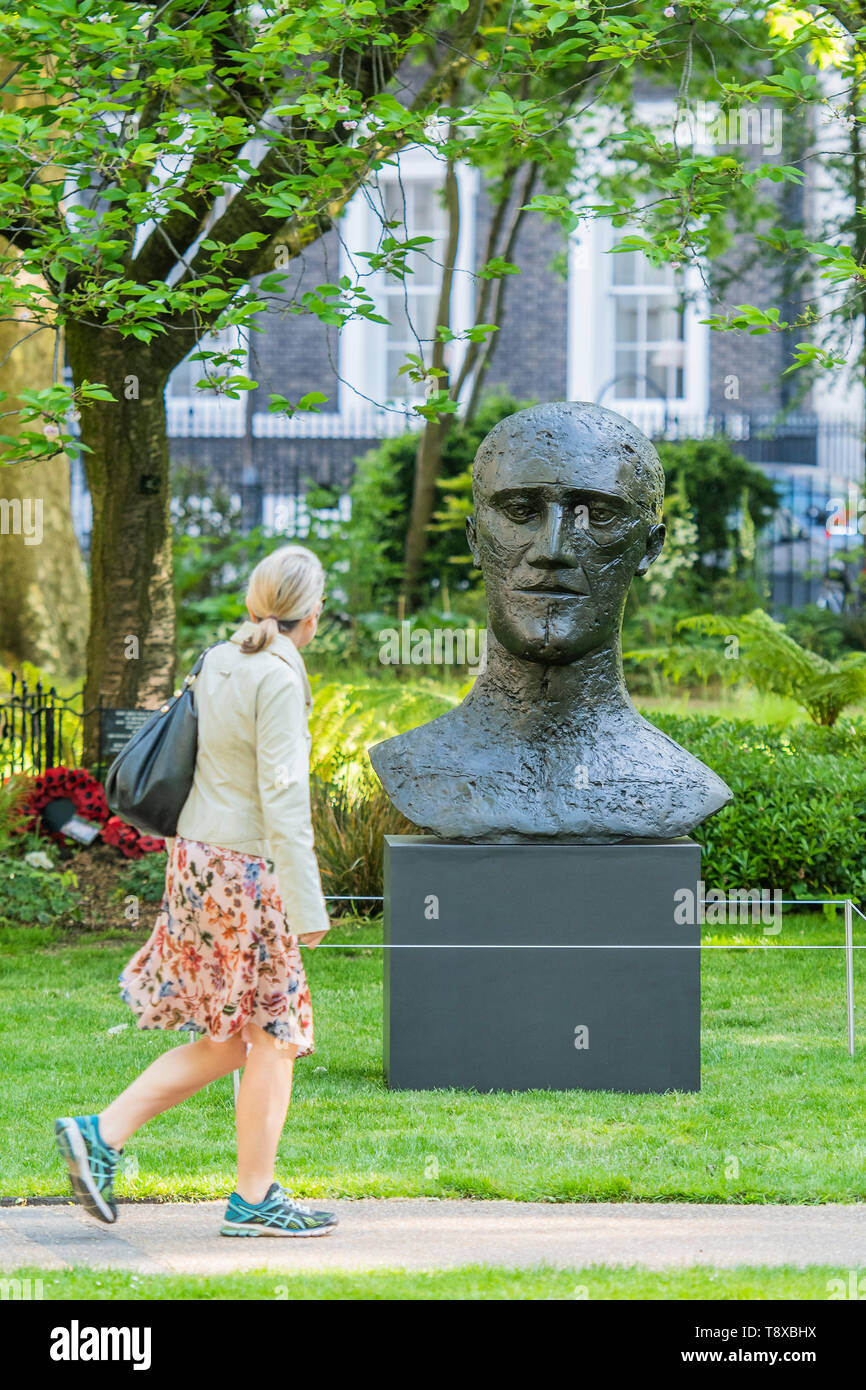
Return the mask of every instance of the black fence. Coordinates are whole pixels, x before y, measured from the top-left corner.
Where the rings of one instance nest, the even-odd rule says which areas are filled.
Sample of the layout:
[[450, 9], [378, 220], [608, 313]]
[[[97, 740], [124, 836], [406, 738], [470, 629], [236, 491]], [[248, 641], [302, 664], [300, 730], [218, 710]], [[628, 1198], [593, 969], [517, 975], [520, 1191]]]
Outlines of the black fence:
[[841, 482], [834, 488], [825, 478], [798, 471], [794, 476], [782, 469], [766, 469], [777, 490], [780, 502], [769, 528], [760, 537], [758, 556], [759, 571], [768, 585], [773, 610], [801, 607], [812, 602], [838, 613], [850, 609], [863, 601], [856, 582], [864, 569], [864, 536], [861, 527], [866, 526], [861, 489]]
[[9, 693], [0, 700], [0, 775], [4, 778], [19, 772], [38, 773], [50, 767], [65, 764], [80, 765], [82, 753], [83, 717], [83, 690], [62, 698], [53, 686], [46, 689], [40, 680], [32, 686], [12, 672]]
[[669, 409], [662, 414], [635, 421], [655, 440], [681, 441], [688, 439], [720, 438], [726, 440], [736, 452], [755, 464], [775, 468], [811, 468], [831, 477], [863, 480], [866, 457], [866, 423], [857, 417], [827, 417], [804, 412], [785, 416], [757, 413], [719, 412], [696, 416]]
[[[725, 439], [736, 452], [767, 471], [780, 493], [780, 508], [771, 530], [761, 540], [757, 568], [773, 610], [813, 602], [846, 603], [845, 591], [853, 582], [859, 565], [855, 555], [863, 536], [834, 534], [826, 525], [832, 502], [851, 488], [862, 490], [866, 441], [863, 423], [856, 418], [819, 416], [803, 412], [785, 417], [728, 411], [693, 416], [670, 407], [633, 415], [636, 423], [657, 442], [712, 438]], [[231, 500], [232, 526], [243, 534], [258, 526], [288, 537], [305, 533], [308, 521], [307, 498], [310, 485], [328, 485], [337, 499], [331, 515], [349, 517], [349, 490], [357, 459], [382, 440], [372, 437], [349, 437], [316, 416], [296, 436], [235, 438], [216, 433], [171, 437], [172, 465], [178, 477], [200, 474], [203, 506], [221, 488]], [[80, 464], [73, 466], [72, 499], [76, 529], [85, 552], [89, 545], [90, 503]]]
[[[864, 567], [862, 557], [863, 533], [859, 530], [866, 450], [866, 428], [857, 417], [827, 417], [804, 413], [776, 416], [756, 414], [719, 413], [696, 417], [669, 410], [654, 420], [636, 421], [658, 443], [713, 438], [725, 440], [735, 452], [764, 470], [776, 488], [780, 503], [771, 524], [759, 539], [754, 572], [774, 613], [812, 603], [840, 612], [858, 602], [856, 579]], [[839, 513], [845, 515], [845, 525], [838, 526]]]

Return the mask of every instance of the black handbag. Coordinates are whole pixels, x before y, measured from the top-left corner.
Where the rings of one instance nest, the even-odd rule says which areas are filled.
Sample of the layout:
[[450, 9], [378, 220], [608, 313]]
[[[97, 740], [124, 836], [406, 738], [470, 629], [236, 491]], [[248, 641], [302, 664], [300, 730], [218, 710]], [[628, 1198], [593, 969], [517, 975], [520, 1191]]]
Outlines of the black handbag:
[[174, 836], [181, 811], [192, 787], [196, 760], [198, 731], [193, 686], [207, 652], [213, 648], [209, 647], [201, 655], [185, 679], [180, 693], [155, 712], [127, 743], [112, 763], [105, 779], [105, 795], [111, 810], [142, 833], [161, 838]]

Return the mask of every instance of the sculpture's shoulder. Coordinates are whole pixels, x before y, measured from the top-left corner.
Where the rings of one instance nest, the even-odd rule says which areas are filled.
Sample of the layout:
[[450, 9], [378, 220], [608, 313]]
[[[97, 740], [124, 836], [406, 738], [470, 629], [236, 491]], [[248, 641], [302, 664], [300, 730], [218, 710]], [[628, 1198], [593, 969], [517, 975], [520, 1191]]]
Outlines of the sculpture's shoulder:
[[460, 765], [466, 759], [466, 750], [460, 746], [463, 741], [460, 711], [462, 707], [458, 706], [424, 724], [371, 746], [368, 751], [368, 756], [377, 775], [388, 793], [405, 777], [407, 768], [411, 767], [415, 775], [423, 775], [427, 772]]
[[392, 804], [412, 823], [444, 837], [481, 837], [485, 820], [492, 812], [491, 797], [495, 798], [498, 781], [495, 775], [479, 806], [475, 806], [476, 796], [485, 780], [485, 771], [474, 731], [468, 724], [464, 705], [459, 705], [425, 724], [372, 746], [367, 752], [373, 767]]
[[640, 838], [670, 839], [686, 834], [733, 799], [731, 791], [716, 773], [629, 707], [611, 722], [575, 734], [551, 731], [543, 743], [528, 744], [505, 727], [490, 727], [485, 716], [462, 705], [415, 729], [375, 745], [368, 751], [373, 766], [392, 803], [412, 822], [445, 838], [477, 840], [534, 837], [598, 840]]
[[643, 766], [652, 770], [652, 780], [658, 779], [660, 773], [675, 780], [682, 791], [687, 792], [693, 800], [696, 812], [694, 823], [699, 823], [729, 803], [734, 798], [731, 789], [717, 773], [642, 716], [636, 715], [639, 722], [632, 750], [637, 756], [634, 774], [640, 777]]

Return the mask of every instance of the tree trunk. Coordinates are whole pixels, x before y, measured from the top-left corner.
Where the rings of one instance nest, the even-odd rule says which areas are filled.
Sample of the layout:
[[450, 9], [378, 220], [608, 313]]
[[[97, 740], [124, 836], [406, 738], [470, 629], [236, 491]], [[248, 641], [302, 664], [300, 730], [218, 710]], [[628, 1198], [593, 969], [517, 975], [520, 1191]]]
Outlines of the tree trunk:
[[[525, 214], [525, 206], [530, 201], [539, 172], [539, 165], [533, 162], [528, 165], [524, 182], [520, 191], [502, 252], [502, 258], [509, 262], [513, 255], [518, 233]], [[497, 333], [490, 336], [479, 350], [478, 355], [474, 362], [475, 372], [471, 393], [463, 419], [468, 423], [473, 420], [481, 403], [482, 393], [499, 334]], [[504, 310], [504, 304], [508, 277], [501, 277], [496, 283], [492, 321], [501, 327]]]
[[[29, 464], [6, 465], [0, 468], [0, 496], [8, 502], [9, 523], [0, 539], [0, 654], [4, 664], [14, 667], [27, 660], [55, 675], [76, 680], [81, 678], [87, 630], [87, 578], [71, 518], [69, 464], [65, 456]], [[7, 394], [7, 405], [14, 405], [22, 389], [37, 389], [52, 384], [54, 335], [47, 332], [34, 334], [31, 321], [0, 323], [0, 386]], [[18, 427], [14, 419], [5, 421], [5, 429], [12, 433]]]
[[[77, 680], [81, 676], [87, 631], [87, 578], [70, 513], [69, 461], [62, 456], [47, 461], [0, 467], [0, 496], [40, 525], [28, 536], [11, 527], [0, 538], [0, 657], [11, 666], [27, 660], [60, 676]], [[53, 384], [57, 337], [50, 331], [34, 332], [35, 323], [30, 318], [0, 322], [0, 390], [7, 392], [3, 410], [14, 409], [22, 389], [40, 389]], [[0, 65], [3, 112], [35, 104], [41, 97], [25, 100], [10, 96], [5, 87], [14, 65], [7, 62]], [[3, 423], [4, 432], [16, 434], [22, 425], [10, 414]]]
[[[154, 708], [172, 692], [175, 673], [175, 618], [173, 590], [168, 441], [163, 394], [168, 371], [154, 366], [154, 348], [118, 336], [110, 330], [86, 327], [76, 322], [67, 329], [68, 352], [76, 386], [86, 379], [104, 382], [116, 398], [115, 403], [97, 402], [81, 407], [81, 440], [92, 451], [83, 455], [94, 510], [91, 544], [90, 623], [84, 707], [92, 711], [99, 702], [120, 708]], [[96, 756], [97, 722], [92, 714], [85, 723], [85, 756], [90, 761]]]

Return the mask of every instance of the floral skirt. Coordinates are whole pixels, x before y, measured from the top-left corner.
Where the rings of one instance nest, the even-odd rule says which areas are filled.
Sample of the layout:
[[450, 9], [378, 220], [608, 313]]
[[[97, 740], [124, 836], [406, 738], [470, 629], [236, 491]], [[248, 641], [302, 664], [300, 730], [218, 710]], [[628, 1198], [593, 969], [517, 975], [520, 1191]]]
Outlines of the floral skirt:
[[120, 975], [122, 998], [138, 1016], [139, 1029], [193, 1030], [224, 1041], [238, 1034], [248, 1021], [299, 1049], [298, 1057], [314, 1052], [311, 999], [297, 941], [287, 929], [276, 879], [266, 860], [176, 836], [168, 859], [165, 894], [151, 935]]

